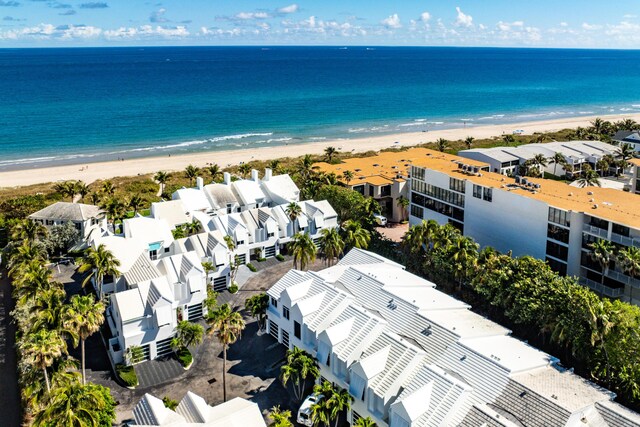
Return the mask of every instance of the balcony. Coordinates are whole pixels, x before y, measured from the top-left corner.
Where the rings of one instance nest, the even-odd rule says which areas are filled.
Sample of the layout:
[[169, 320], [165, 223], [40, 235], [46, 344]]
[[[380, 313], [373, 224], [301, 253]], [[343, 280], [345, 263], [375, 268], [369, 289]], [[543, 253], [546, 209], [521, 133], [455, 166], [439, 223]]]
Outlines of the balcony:
[[584, 278], [580, 278], [579, 283], [584, 286], [586, 286], [599, 293], [608, 297], [613, 298], [618, 298], [624, 296], [624, 288], [611, 288], [607, 286], [603, 286], [601, 283], [588, 279]]
[[626, 246], [634, 246], [640, 248], [640, 237], [636, 238], [633, 238], [625, 236], [612, 232], [609, 239], [608, 231], [598, 227], [592, 226], [588, 224], [584, 224], [583, 231], [588, 233], [610, 241], [616, 243]]

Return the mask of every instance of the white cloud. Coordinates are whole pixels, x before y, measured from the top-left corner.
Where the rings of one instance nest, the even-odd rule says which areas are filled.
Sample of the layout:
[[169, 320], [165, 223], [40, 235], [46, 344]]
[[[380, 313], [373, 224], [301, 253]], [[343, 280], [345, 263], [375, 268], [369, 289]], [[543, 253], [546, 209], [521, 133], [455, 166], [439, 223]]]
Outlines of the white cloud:
[[427, 23], [431, 18], [431, 14], [429, 12], [425, 11], [426, 12], [421, 13], [420, 17], [420, 21]]
[[637, 15], [633, 14], [627, 14], [623, 15], [623, 18], [626, 19], [633, 19], [637, 18]]
[[521, 28], [525, 25], [523, 21], [515, 21], [510, 23], [506, 22], [499, 21], [497, 25], [497, 28], [501, 31], [509, 31], [513, 28]]
[[388, 28], [397, 29], [402, 27], [398, 14], [394, 14], [381, 21], [381, 25], [382, 24]]
[[589, 24], [585, 22], [582, 25], [582, 29], [589, 31], [599, 30], [603, 28], [602, 25], [590, 24]]
[[568, 27], [568, 23], [566, 22], [561, 22], [560, 25], [562, 27], [566, 27], [564, 28]]
[[299, 8], [300, 7], [296, 4], [292, 4], [287, 6], [279, 8], [277, 11], [278, 13], [283, 14], [289, 14], [298, 12]]
[[149, 19], [151, 23], [160, 23], [167, 22], [167, 20], [164, 16], [166, 12], [166, 8], [161, 8], [156, 11], [152, 12]]
[[473, 25], [473, 17], [462, 12], [460, 7], [456, 7], [457, 15], [456, 21], [456, 25], [460, 26], [469, 27]]
[[266, 12], [241, 12], [237, 14], [236, 13], [235, 18], [242, 20], [243, 20], [266, 19], [270, 17], [268, 13]]

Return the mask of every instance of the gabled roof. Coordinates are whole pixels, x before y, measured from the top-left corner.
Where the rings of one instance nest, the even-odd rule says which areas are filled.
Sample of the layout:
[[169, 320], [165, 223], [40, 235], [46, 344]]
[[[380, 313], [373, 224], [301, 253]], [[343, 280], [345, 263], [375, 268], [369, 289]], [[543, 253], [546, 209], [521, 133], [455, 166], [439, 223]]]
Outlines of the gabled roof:
[[616, 141], [621, 141], [635, 143], [640, 143], [640, 130], [621, 130], [615, 133], [612, 139]]
[[226, 209], [227, 205], [229, 204], [233, 206], [238, 205], [238, 201], [236, 197], [233, 193], [230, 185], [216, 183], [204, 186], [203, 189], [212, 207], [217, 210], [220, 209]]
[[239, 181], [232, 182], [231, 186], [233, 193], [242, 205], [248, 205], [257, 203], [257, 199], [263, 200], [267, 199], [264, 193], [261, 189], [259, 183], [252, 180], [237, 180]]
[[115, 293], [111, 295], [111, 298], [116, 300], [116, 304], [121, 318], [123, 322], [139, 318], [145, 315], [145, 306], [142, 297], [138, 288], [134, 288], [124, 291]]
[[284, 201], [295, 202], [299, 200], [300, 191], [296, 185], [288, 174], [283, 174], [279, 175], [273, 176], [266, 180], [262, 179], [261, 183], [262, 187], [269, 196], [273, 199], [281, 199], [280, 204]]
[[151, 213], [154, 218], [165, 220], [171, 228], [175, 228], [176, 225], [190, 222], [191, 218], [182, 200], [174, 200], [152, 203], [151, 208]]
[[57, 202], [29, 215], [29, 218], [36, 219], [43, 219], [81, 222], [93, 218], [100, 218], [104, 216], [104, 212], [99, 207], [92, 205], [78, 203], [62, 202]]
[[136, 239], [146, 244], [149, 244], [157, 242], [163, 242], [167, 246], [174, 240], [171, 232], [171, 228], [166, 220], [139, 216], [123, 220], [125, 236], [128, 239]]
[[178, 199], [182, 201], [185, 207], [189, 212], [198, 211], [205, 211], [210, 209], [211, 205], [204, 192], [197, 188], [182, 188], [173, 193], [172, 197], [174, 200]]
[[145, 392], [145, 394], [134, 408], [133, 413], [137, 426], [177, 426], [184, 425], [184, 418], [175, 412], [165, 406], [161, 400]]
[[123, 275], [129, 286], [145, 281], [160, 277], [162, 274], [151, 262], [147, 253], [143, 252], [138, 257], [134, 263], [131, 266]]

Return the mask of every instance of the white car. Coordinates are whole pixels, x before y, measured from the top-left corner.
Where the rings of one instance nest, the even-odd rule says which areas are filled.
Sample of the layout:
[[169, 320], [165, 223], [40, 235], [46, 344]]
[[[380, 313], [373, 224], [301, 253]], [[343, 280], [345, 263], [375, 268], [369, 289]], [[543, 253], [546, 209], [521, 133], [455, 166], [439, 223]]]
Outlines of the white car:
[[322, 398], [322, 395], [318, 396], [314, 394], [311, 394], [304, 400], [298, 412], [297, 417], [297, 423], [309, 427], [313, 427], [313, 422], [311, 416], [311, 409], [312, 405]]
[[378, 214], [374, 214], [374, 216], [376, 223], [380, 226], [385, 227], [387, 224], [387, 219], [385, 216]]

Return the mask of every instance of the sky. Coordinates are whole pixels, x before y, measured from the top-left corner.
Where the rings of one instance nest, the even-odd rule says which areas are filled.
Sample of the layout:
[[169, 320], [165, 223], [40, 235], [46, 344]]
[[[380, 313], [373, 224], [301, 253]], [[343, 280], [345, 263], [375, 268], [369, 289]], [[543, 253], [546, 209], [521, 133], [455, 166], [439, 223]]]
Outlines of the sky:
[[113, 0], [0, 0], [0, 47], [216, 45], [345, 45], [549, 47], [640, 49], [640, 0], [616, 0], [607, 2], [600, 0], [430, 0], [301, 0], [291, 4], [286, 1], [229, 0], [163, 0], [157, 1]]

